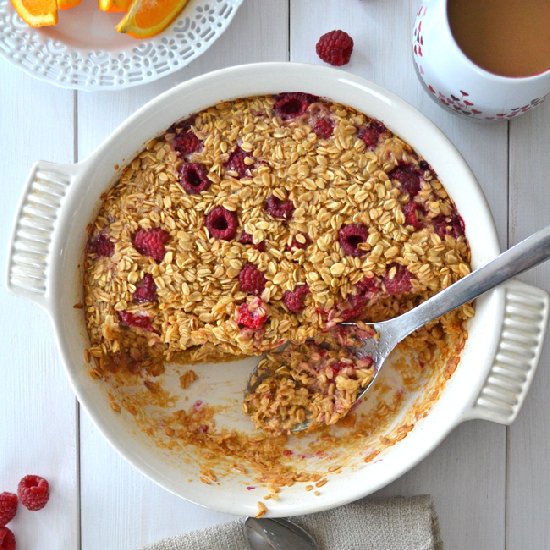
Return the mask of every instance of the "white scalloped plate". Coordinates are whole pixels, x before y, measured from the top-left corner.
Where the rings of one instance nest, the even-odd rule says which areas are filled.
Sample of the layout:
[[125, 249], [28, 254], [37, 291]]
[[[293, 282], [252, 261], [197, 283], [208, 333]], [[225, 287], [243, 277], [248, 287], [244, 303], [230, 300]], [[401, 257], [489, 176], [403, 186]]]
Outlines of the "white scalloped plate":
[[57, 26], [38, 29], [31, 28], [19, 18], [9, 0], [0, 0], [0, 54], [33, 76], [62, 87], [87, 91], [121, 89], [153, 81], [182, 68], [205, 51], [225, 31], [243, 0], [191, 0], [173, 24], [158, 36], [140, 41], [116, 32], [114, 27], [124, 14], [112, 14], [101, 12], [97, 6], [97, 0], [82, 0], [82, 4], [70, 10], [59, 12], [59, 22]]

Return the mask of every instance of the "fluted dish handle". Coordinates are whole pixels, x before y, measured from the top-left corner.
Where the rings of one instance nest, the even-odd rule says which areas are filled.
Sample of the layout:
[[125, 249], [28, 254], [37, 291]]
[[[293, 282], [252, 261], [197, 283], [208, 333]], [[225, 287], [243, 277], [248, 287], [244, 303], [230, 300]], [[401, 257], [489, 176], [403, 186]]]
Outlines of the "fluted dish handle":
[[31, 299], [47, 309], [50, 301], [49, 272], [52, 263], [51, 250], [60, 210], [70, 184], [77, 170], [77, 165], [62, 165], [39, 160], [31, 170], [15, 221], [9, 252], [7, 282], [8, 289], [14, 293]]

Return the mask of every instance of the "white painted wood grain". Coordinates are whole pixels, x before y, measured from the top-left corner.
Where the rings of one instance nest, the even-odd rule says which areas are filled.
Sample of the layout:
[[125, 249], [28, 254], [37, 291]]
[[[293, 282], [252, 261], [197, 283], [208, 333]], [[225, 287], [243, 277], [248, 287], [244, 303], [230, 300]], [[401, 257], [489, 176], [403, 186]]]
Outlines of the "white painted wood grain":
[[[229, 520], [234, 517], [213, 512], [184, 501], [160, 488], [134, 469], [116, 453], [92, 424], [87, 414], [83, 412], [81, 418], [82, 550], [110, 549], [123, 550], [134, 548], [159, 539]], [[153, 84], [127, 91], [78, 94], [78, 154], [81, 159], [91, 152], [118, 124], [145, 102], [171, 86], [198, 74], [231, 65], [263, 61], [279, 61], [288, 59], [288, 0], [252, 0], [244, 3], [229, 29], [206, 53], [184, 70]]]
[[[78, 505], [76, 401], [70, 388], [58, 356], [49, 319], [43, 311], [29, 301], [9, 295], [3, 280], [0, 289], [0, 370], [1, 374], [0, 421], [0, 491], [15, 492], [19, 478], [31, 472], [45, 477], [51, 482], [51, 500], [41, 512], [29, 512], [20, 506], [16, 518], [9, 526], [14, 531], [19, 549], [60, 550], [78, 548]], [[73, 92], [59, 90], [33, 79], [1, 59], [0, 64], [0, 133], [2, 144], [2, 155], [0, 215], [0, 272], [4, 275], [9, 237], [16, 210], [28, 172], [36, 160], [41, 159], [63, 162], [73, 162]]]
[[[503, 245], [508, 238], [507, 125], [485, 125], [455, 118], [435, 105], [417, 83], [410, 59], [409, 36], [418, 1], [362, 0], [332, 0], [321, 3], [317, 0], [252, 0], [246, 1], [229, 30], [209, 51], [187, 69], [148, 86], [117, 93], [78, 94], [78, 156], [83, 159], [131, 112], [161, 91], [191, 76], [232, 64], [288, 59], [288, 1], [291, 1], [291, 52], [293, 60], [320, 63], [314, 52], [315, 42], [324, 31], [341, 28], [351, 33], [357, 46], [348, 70], [368, 78], [399, 94], [431, 118], [459, 148], [481, 183], [493, 210]], [[508, 463], [504, 428], [479, 421], [458, 427], [432, 455], [382, 492], [386, 494], [434, 494], [447, 550], [472, 549], [542, 550], [550, 547], [549, 507], [550, 481], [550, 434], [546, 423], [550, 413], [546, 389], [550, 384], [550, 348], [547, 344], [535, 381], [518, 420], [508, 431]], [[9, 296], [2, 285], [0, 292], [0, 337], [3, 398], [0, 402], [0, 490], [14, 490], [19, 477], [33, 471], [52, 480], [52, 500], [41, 513], [20, 512], [12, 525], [22, 549], [56, 550], [78, 548], [78, 517], [77, 438], [75, 403], [58, 358], [47, 316], [29, 302]], [[154, 540], [226, 520], [226, 516], [188, 504], [158, 488], [118, 456], [82, 412], [81, 431], [82, 549], [126, 550]], [[0, 59], [0, 129], [4, 146], [0, 230], [4, 251], [25, 175], [37, 158], [67, 162], [73, 161], [73, 94], [38, 82]], [[510, 245], [550, 221], [548, 181], [550, 170], [550, 103], [510, 124]], [[523, 278], [550, 290], [550, 267], [544, 265]]]
[[[547, 334], [546, 342], [532, 386], [517, 420], [508, 430], [507, 536], [507, 550], [540, 549], [550, 549], [550, 402], [549, 398], [550, 378], [550, 339]], [[510, 244], [514, 244], [550, 223], [550, 100], [545, 104], [511, 123], [510, 148]], [[521, 277], [525, 281], [550, 291], [550, 263], [546, 263]]]
[[[435, 105], [418, 83], [413, 67], [410, 49], [411, 32], [419, 1], [401, 2], [382, 0], [333, 0], [323, 3], [322, 10], [316, 0], [291, 0], [291, 60], [322, 64], [315, 54], [315, 43], [322, 33], [336, 29], [346, 30], [354, 39], [355, 46], [351, 61], [346, 69], [386, 87], [414, 105], [440, 127], [456, 145], [472, 168], [487, 196], [497, 223], [502, 242], [505, 242], [507, 222], [507, 124], [486, 125], [458, 118]], [[384, 495], [431, 493], [434, 497], [447, 550], [477, 549], [500, 550], [504, 547], [505, 428], [483, 422], [470, 422], [454, 431], [436, 451], [413, 470], [382, 491]]]

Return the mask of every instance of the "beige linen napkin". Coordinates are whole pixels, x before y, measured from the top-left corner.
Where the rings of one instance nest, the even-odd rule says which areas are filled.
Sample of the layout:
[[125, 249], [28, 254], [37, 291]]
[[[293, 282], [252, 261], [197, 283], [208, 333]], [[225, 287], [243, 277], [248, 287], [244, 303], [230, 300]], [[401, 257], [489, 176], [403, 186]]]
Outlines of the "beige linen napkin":
[[[442, 546], [439, 536], [438, 524], [432, 500], [429, 494], [411, 497], [398, 497], [383, 499], [366, 499], [328, 511], [304, 516], [294, 516], [291, 520], [304, 528], [312, 534], [321, 550], [441, 550]], [[140, 550], [250, 550], [244, 534], [244, 518], [235, 521], [161, 541], [143, 548]]]

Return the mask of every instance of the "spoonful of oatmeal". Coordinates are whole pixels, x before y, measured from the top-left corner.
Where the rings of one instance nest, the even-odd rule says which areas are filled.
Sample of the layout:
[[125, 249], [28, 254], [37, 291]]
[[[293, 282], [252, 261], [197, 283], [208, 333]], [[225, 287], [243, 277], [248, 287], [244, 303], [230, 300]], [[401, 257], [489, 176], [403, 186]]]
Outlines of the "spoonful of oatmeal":
[[547, 226], [413, 309], [391, 320], [375, 323], [342, 323], [303, 343], [288, 342], [276, 350], [265, 355], [250, 376], [243, 405], [244, 410], [259, 428], [272, 433], [288, 433], [333, 424], [345, 416], [358, 401], [362, 400], [380, 372], [391, 351], [405, 338], [417, 329], [475, 298], [511, 278], [547, 260], [550, 256], [550, 226]]

